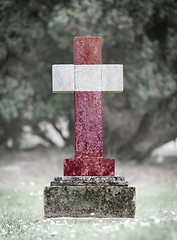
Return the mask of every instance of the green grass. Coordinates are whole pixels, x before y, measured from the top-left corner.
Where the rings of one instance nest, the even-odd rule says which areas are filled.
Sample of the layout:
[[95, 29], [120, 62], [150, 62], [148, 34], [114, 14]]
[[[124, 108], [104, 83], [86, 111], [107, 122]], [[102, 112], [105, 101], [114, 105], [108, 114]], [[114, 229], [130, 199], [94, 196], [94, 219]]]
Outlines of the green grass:
[[47, 221], [43, 220], [43, 184], [37, 184], [26, 182], [25, 186], [21, 186], [17, 188], [9, 187], [0, 187], [0, 239], [33, 239], [37, 240], [42, 239], [59, 239], [63, 240], [74, 239], [80, 240], [81, 239], [87, 240], [94, 239], [101, 239], [105, 240], [114, 239], [140, 239], [144, 240], [148, 239], [163, 240], [168, 239], [173, 240], [177, 240], [177, 192], [176, 183], [168, 182], [157, 182], [154, 184], [144, 184], [136, 186], [137, 190], [137, 202], [136, 218], [133, 220], [119, 220], [113, 219], [108, 222], [103, 219], [94, 219], [91, 221], [73, 221], [73, 219], [56, 221], [52, 220]]

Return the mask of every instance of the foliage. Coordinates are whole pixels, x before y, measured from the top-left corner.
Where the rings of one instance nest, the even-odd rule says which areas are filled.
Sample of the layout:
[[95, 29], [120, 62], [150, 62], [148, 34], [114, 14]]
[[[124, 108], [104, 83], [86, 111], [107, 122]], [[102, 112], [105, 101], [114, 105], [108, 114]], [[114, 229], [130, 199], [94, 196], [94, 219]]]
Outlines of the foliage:
[[[2, 146], [6, 146], [8, 138], [12, 138], [16, 147], [24, 124], [29, 124], [36, 130], [40, 121], [47, 120], [55, 126], [59, 115], [69, 118], [70, 124], [70, 131], [72, 136], [73, 120], [73, 94], [51, 94], [51, 63], [72, 63], [73, 41], [74, 36], [101, 36], [103, 45], [103, 63], [124, 63], [124, 71], [125, 93], [121, 95], [111, 94], [104, 94], [104, 104], [117, 113], [128, 109], [131, 117], [136, 116], [135, 122], [140, 126], [142, 120], [152, 109], [157, 110], [160, 103], [174, 94], [176, 90], [177, 74], [176, 68], [177, 46], [176, 24], [177, 20], [177, 4], [175, 0], [168, 1], [164, 0], [155, 0], [143, 2], [139, 0], [133, 2], [129, 0], [120, 1], [108, 0], [89, 0], [57, 1], [29, 0], [25, 1], [19, 0], [1, 1], [0, 6], [0, 61], [1, 65], [0, 82], [0, 141]], [[111, 146], [113, 141], [119, 137], [122, 146], [121, 137], [119, 131], [122, 127], [116, 127], [115, 135], [110, 141], [107, 136], [111, 128], [108, 117], [105, 117], [105, 134], [107, 149]], [[123, 137], [127, 144], [136, 132], [132, 132]], [[172, 104], [172, 111], [168, 113], [171, 119], [176, 105]], [[168, 112], [168, 106], [163, 110]], [[13, 128], [18, 129], [14, 134]], [[161, 144], [157, 139], [156, 145]], [[168, 140], [164, 138], [164, 142]]]

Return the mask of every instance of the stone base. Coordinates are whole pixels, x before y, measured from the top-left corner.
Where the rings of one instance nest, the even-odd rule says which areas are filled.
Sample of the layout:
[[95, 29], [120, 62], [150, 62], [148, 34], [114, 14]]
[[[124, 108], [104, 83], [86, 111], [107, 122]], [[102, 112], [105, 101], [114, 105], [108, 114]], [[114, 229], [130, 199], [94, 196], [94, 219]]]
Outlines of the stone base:
[[51, 186], [46, 186], [44, 190], [44, 214], [46, 218], [63, 217], [82, 217], [123, 218], [133, 218], [135, 215], [135, 187], [128, 187], [128, 182], [122, 177], [87, 177], [69, 177], [57, 177], [51, 182]]
[[64, 162], [64, 176], [114, 176], [115, 174], [115, 159], [94, 158], [93, 158], [85, 158], [81, 159], [65, 159]]

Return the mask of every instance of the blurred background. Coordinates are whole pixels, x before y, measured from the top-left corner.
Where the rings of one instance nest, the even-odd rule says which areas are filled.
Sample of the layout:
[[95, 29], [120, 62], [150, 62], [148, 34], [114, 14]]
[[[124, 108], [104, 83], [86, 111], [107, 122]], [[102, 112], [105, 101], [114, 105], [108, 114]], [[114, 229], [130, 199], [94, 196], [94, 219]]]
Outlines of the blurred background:
[[[74, 153], [74, 121], [73, 94], [66, 93], [62, 94], [52, 94], [51, 87], [51, 65], [56, 63], [65, 64], [73, 63], [73, 37], [78, 36], [102, 36], [102, 45], [103, 63], [120, 63], [124, 65], [124, 90], [123, 94], [109, 93], [103, 93], [103, 118], [104, 150], [105, 156], [114, 156], [121, 161], [129, 160], [141, 162], [149, 158], [161, 162], [167, 157], [177, 159], [177, 147], [175, 141], [177, 134], [177, 38], [176, 30], [177, 22], [177, 4], [175, 0], [160, 0], [144, 1], [138, 0], [134, 1], [128, 0], [119, 1], [111, 0], [75, 0], [71, 1], [45, 0], [1, 0], [0, 5], [0, 150], [2, 159], [5, 153], [9, 154], [15, 152], [25, 151], [36, 148], [42, 149], [55, 148], [59, 153], [61, 149], [67, 153]], [[167, 143], [164, 148], [155, 149]]]
[[[136, 239], [167, 239], [176, 239], [177, 233], [177, 211], [176, 207], [177, 191], [177, 56], [177, 0], [153, 0], [149, 1], [133, 0], [0, 0], [0, 234], [3, 239], [52, 239], [83, 239], [111, 239], [117, 239], [117, 235], [123, 239], [132, 239], [133, 233]], [[109, 93], [103, 93], [103, 130], [104, 158], [116, 158], [116, 175], [123, 175], [136, 189], [136, 225], [128, 227], [126, 222], [124, 227], [118, 225], [112, 230], [113, 222], [103, 228], [99, 225], [68, 225], [60, 227], [51, 222], [52, 226], [40, 225], [36, 219], [43, 219], [43, 189], [54, 177], [63, 175], [63, 159], [74, 157], [74, 96], [70, 93], [64, 93], [52, 94], [51, 64], [73, 64], [73, 40], [75, 36], [100, 36], [102, 40], [102, 58], [104, 64], [124, 64], [124, 90], [123, 94]]]

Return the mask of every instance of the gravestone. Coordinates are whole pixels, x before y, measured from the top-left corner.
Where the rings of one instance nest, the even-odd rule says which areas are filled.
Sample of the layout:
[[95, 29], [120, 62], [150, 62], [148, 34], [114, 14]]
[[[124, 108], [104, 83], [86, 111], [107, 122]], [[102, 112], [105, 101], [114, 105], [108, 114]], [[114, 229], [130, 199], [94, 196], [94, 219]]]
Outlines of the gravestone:
[[103, 159], [102, 117], [102, 91], [107, 92], [123, 92], [123, 66], [118, 64], [102, 64], [101, 53], [101, 38], [97, 37], [76, 37], [74, 40], [74, 65], [70, 64], [66, 65], [53, 65], [52, 69], [53, 79], [53, 92], [74, 92], [75, 137], [75, 157], [72, 159], [64, 159], [64, 176], [54, 178], [50, 185], [45, 187], [44, 192], [44, 213], [45, 217], [135, 217], [135, 188], [128, 186], [128, 182], [122, 176], [115, 176], [115, 159]]

